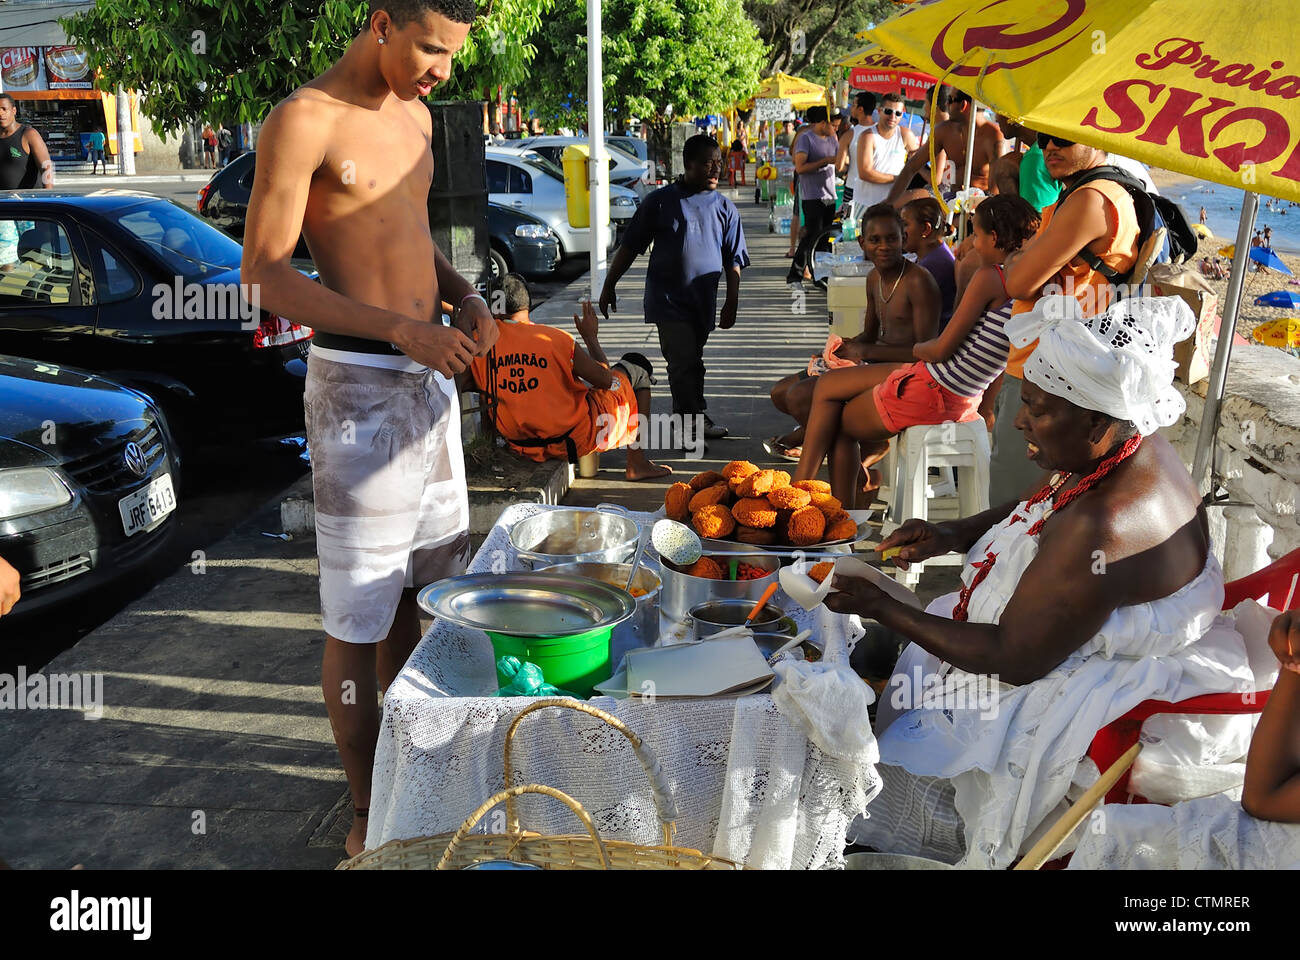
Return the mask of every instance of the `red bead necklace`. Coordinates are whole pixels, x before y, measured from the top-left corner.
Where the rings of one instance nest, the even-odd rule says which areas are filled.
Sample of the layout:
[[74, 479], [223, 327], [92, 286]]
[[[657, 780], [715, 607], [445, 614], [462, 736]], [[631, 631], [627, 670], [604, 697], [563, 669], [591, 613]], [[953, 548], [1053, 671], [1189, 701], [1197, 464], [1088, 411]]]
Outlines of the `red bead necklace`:
[[[1125, 442], [1117, 452], [1103, 461], [1094, 472], [1084, 478], [1073, 488], [1062, 495], [1060, 501], [1049, 506], [1041, 518], [1028, 529], [1027, 535], [1037, 536], [1050, 516], [1064, 508], [1103, 479], [1121, 463], [1133, 455], [1141, 445], [1142, 437], [1136, 434]], [[952, 615], [954, 621], [965, 622], [968, 618], [968, 608], [973, 592], [988, 576], [997, 560], [997, 554], [990, 550], [984, 560], [971, 563], [977, 572], [969, 584], [962, 589]], [[1072, 473], [1055, 477], [1028, 501], [1027, 506], [1034, 506], [1050, 498], [1068, 481]], [[1011, 519], [1011, 523], [1024, 522], [1025, 518], [1015, 514]]]

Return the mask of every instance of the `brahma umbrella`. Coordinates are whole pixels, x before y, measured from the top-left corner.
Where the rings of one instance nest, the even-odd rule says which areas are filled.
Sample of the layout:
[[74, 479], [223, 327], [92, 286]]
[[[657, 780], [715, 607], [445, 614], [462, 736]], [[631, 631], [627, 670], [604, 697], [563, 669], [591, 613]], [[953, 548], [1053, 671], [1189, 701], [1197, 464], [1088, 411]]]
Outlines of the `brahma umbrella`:
[[[1083, 143], [1198, 178], [1244, 189], [1237, 247], [1245, 250], [1252, 237], [1259, 192], [1300, 202], [1300, 119], [1293, 102], [1300, 94], [1300, 62], [1293, 66], [1300, 46], [1300, 19], [1291, 0], [1258, 0], [1237, 10], [1199, 0], [920, 0], [866, 34], [891, 53], [1033, 129]], [[1192, 474], [1199, 485], [1209, 463], [1225, 387], [1232, 336], [1218, 337]], [[1225, 304], [1224, 330], [1236, 328], [1247, 258], [1234, 258]]]
[[1288, 275], [1293, 273], [1271, 248], [1260, 246], [1251, 248], [1250, 259], [1266, 267]]
[[1278, 308], [1300, 308], [1300, 294], [1290, 291], [1275, 291], [1256, 298], [1254, 302], [1257, 305]]

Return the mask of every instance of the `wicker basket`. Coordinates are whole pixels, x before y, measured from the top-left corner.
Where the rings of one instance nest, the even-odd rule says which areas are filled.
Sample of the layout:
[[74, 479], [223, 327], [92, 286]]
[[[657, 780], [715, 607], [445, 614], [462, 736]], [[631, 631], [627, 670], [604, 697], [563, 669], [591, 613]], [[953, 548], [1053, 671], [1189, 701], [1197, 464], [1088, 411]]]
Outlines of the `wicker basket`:
[[[553, 706], [576, 710], [601, 719], [626, 737], [649, 779], [664, 838], [663, 846], [644, 846], [621, 841], [602, 841], [589, 815], [579, 802], [556, 788], [534, 784], [511, 787], [494, 795], [473, 812], [455, 833], [408, 840], [395, 840], [341, 863], [337, 869], [461, 869], [483, 861], [508, 860], [549, 869], [714, 870], [740, 869], [734, 862], [673, 845], [677, 810], [665, 777], [651, 749], [618, 718], [580, 701], [551, 697], [529, 705], [518, 714], [507, 731], [504, 749], [505, 777], [509, 783], [513, 737], [525, 715]], [[514, 799], [524, 793], [542, 794], [560, 800], [571, 808], [586, 830], [584, 834], [548, 836], [521, 829]], [[484, 815], [503, 801], [507, 809], [505, 834], [477, 834], [471, 832]]]

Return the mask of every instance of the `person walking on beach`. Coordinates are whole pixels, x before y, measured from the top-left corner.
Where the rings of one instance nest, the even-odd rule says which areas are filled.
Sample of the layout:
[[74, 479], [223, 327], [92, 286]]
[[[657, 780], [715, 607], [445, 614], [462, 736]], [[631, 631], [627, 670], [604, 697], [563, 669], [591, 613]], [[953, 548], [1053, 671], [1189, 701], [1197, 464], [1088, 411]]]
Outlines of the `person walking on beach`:
[[[305, 385], [306, 432], [311, 449], [325, 649], [322, 664], [322, 692], [355, 807], [346, 849], [350, 857], [364, 849], [379, 717], [376, 689], [391, 685], [421, 637], [417, 588], [463, 572], [469, 557], [468, 506], [455, 377], [493, 348], [498, 330], [485, 300], [452, 267], [431, 238], [427, 200], [433, 178], [432, 116], [422, 100], [447, 79], [478, 10], [475, 0], [371, 0], [365, 27], [334, 66], [296, 90], [272, 111], [262, 129], [244, 240], [242, 277], [261, 293], [264, 308], [316, 330]], [[299, 273], [289, 262], [301, 234], [307, 238], [320, 278], [319, 284]], [[456, 308], [452, 327], [441, 323], [443, 301]]]
[[1200, 224], [1205, 225], [1207, 222], [1208, 216], [1206, 208], [1202, 205], [1199, 212], [1199, 220]]
[[[608, 319], [611, 310], [617, 312], [616, 285], [635, 260], [653, 244], [645, 282], [644, 304], [645, 322], [655, 324], [667, 369], [674, 413], [682, 425], [680, 438], [684, 448], [698, 447], [703, 439], [719, 439], [729, 432], [707, 415], [703, 350], [716, 323], [723, 331], [735, 326], [742, 269], [750, 265], [740, 215], [733, 202], [717, 190], [722, 167], [719, 147], [709, 137], [700, 135], [689, 138], [683, 147], [684, 177], [649, 194], [630, 223], [609, 268], [599, 300], [600, 312]], [[719, 280], [725, 279], [726, 294], [719, 319], [716, 304]]]

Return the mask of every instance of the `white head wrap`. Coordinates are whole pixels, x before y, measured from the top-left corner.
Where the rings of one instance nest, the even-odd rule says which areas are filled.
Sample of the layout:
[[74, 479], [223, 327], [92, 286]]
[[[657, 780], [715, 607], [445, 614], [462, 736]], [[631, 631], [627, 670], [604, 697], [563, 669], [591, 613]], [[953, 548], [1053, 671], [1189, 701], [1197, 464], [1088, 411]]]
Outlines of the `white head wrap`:
[[1083, 409], [1098, 411], [1134, 424], [1143, 437], [1177, 421], [1186, 404], [1172, 382], [1176, 368], [1172, 355], [1173, 345], [1191, 335], [1196, 319], [1187, 304], [1178, 297], [1125, 299], [1103, 313], [1085, 319], [1075, 297], [1047, 296], [1040, 298], [1032, 310], [1008, 320], [1005, 330], [1013, 345], [1024, 348], [1037, 339], [1039, 344], [1024, 365], [1024, 378]]

